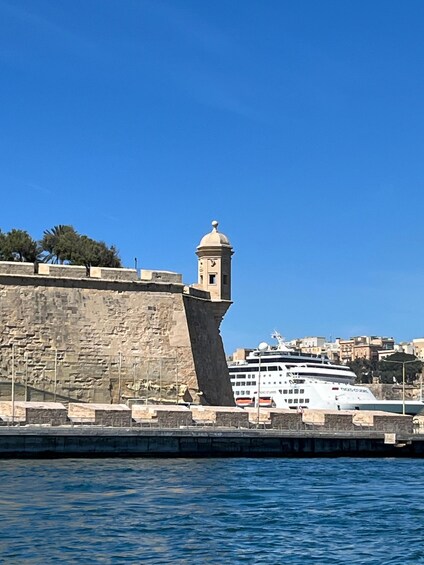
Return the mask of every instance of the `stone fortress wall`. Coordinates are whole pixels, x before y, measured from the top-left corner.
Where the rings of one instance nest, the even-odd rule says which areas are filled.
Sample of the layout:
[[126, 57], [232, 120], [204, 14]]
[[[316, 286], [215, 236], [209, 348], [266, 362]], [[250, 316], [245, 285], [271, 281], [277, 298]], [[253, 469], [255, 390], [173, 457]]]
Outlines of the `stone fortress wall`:
[[161, 271], [142, 271], [139, 278], [137, 270], [123, 269], [90, 268], [58, 265], [0, 262], [0, 393], [13, 378], [28, 399], [33, 391], [47, 391], [56, 398], [90, 402], [128, 402], [132, 399], [145, 402], [188, 402], [217, 405], [234, 405], [233, 397], [219, 327], [220, 318], [207, 290], [185, 286], [180, 274]]

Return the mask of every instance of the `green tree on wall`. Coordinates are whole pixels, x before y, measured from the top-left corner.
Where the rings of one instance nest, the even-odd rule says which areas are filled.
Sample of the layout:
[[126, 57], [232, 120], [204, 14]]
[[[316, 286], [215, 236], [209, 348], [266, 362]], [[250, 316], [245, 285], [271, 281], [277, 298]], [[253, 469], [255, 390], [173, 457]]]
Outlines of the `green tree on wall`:
[[39, 245], [25, 230], [13, 229], [7, 233], [0, 232], [0, 259], [6, 261], [35, 262], [40, 258], [40, 249]]
[[70, 263], [77, 249], [79, 236], [76, 231], [72, 226], [64, 225], [58, 225], [49, 230], [45, 230], [42, 238], [40, 242], [43, 253], [43, 261], [56, 264]]
[[18, 261], [35, 262], [40, 261], [48, 263], [108, 267], [121, 268], [122, 264], [116, 246], [108, 246], [104, 241], [98, 241], [78, 233], [72, 225], [58, 225], [44, 232], [42, 239], [38, 242], [32, 239], [30, 235], [25, 231], [13, 229], [7, 233], [0, 232], [0, 260], [7, 261]]

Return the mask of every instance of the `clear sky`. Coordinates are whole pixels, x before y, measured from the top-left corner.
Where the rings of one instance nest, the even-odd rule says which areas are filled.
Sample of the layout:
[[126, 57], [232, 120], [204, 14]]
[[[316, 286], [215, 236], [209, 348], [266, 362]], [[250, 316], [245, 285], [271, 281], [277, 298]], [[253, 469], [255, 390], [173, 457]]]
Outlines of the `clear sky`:
[[0, 145], [1, 229], [22, 228], [38, 239], [44, 230], [58, 224], [73, 224], [80, 232], [118, 247], [125, 266], [132, 267], [137, 256], [140, 268], [182, 271], [186, 283], [196, 282], [197, 270], [196, 246], [215, 218], [233, 243], [233, 305], [221, 327], [226, 350], [257, 345], [276, 328], [288, 338], [315, 335], [331, 337], [365, 334], [393, 335], [398, 341], [423, 336], [424, 226], [424, 5], [423, 1], [308, 0], [0, 0]]

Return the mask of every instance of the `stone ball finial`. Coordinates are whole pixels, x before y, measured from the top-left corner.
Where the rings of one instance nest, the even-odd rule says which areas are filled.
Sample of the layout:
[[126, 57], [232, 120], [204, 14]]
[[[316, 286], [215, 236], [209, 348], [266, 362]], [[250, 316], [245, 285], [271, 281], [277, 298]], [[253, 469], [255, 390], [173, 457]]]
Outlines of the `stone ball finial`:
[[213, 228], [212, 231], [205, 235], [202, 239], [200, 243], [199, 247], [222, 247], [220, 246], [232, 247], [227, 237], [222, 233], [217, 230], [219, 223], [216, 219], [211, 222]]

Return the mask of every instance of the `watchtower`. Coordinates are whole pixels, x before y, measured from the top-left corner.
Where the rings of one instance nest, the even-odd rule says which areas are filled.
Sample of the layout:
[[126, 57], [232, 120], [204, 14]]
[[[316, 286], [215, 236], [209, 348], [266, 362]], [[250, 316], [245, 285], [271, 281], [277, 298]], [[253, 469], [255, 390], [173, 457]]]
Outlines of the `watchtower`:
[[210, 293], [211, 300], [214, 304], [215, 317], [219, 325], [228, 309], [232, 303], [231, 298], [231, 258], [234, 252], [232, 247], [227, 237], [222, 233], [218, 231], [218, 221], [212, 221], [212, 231], [204, 236], [201, 240], [196, 252], [198, 259], [198, 283], [196, 286]]

